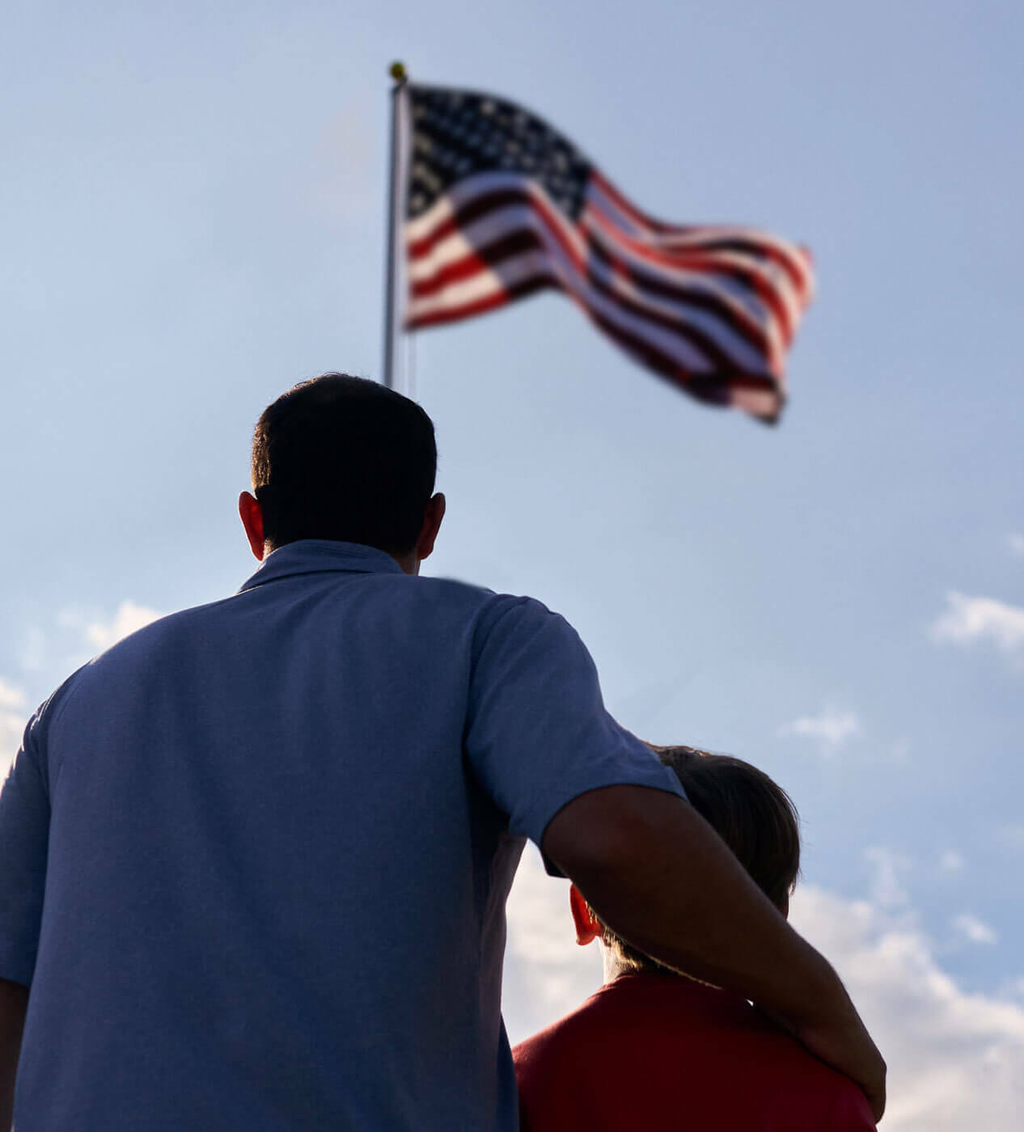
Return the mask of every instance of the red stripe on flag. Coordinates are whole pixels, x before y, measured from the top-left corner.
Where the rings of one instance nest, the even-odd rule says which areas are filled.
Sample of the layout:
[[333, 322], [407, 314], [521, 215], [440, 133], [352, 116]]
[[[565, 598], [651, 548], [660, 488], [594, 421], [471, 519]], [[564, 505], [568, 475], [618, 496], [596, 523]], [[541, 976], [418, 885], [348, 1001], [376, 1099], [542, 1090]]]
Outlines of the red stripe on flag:
[[587, 231], [588, 247], [594, 256], [607, 262], [610, 268], [624, 275], [637, 288], [656, 297], [700, 309], [719, 319], [731, 330], [757, 350], [766, 354], [771, 353], [771, 345], [766, 331], [739, 304], [731, 305], [724, 299], [698, 287], [665, 281], [655, 274], [638, 271], [620, 255], [614, 254], [615, 242], [603, 243], [596, 239], [591, 231]]
[[[562, 230], [564, 222], [541, 199], [533, 198], [534, 211], [544, 221], [546, 234], [556, 240], [582, 285], [588, 285], [634, 319], [659, 327], [678, 338], [718, 370], [762, 384], [772, 382], [763, 373], [753, 372], [730, 356], [709, 333], [680, 316], [652, 309], [623, 294], [596, 273], [594, 263], [580, 258]], [[494, 271], [497, 283], [504, 288], [499, 268], [504, 261], [530, 251], [550, 251], [541, 235], [530, 227], [509, 233], [445, 266], [426, 279], [416, 281], [410, 290], [414, 299], [426, 298], [457, 282], [463, 282], [484, 271]], [[409, 325], [422, 326], [448, 321], [500, 305], [508, 300], [504, 294], [494, 294], [412, 318]], [[545, 286], [553, 282], [571, 295], [588, 315], [593, 315], [587, 302], [554, 273], [544, 271]], [[604, 328], [617, 325], [598, 312], [596, 318]], [[616, 326], [616, 333], [628, 333]], [[672, 358], [666, 364], [679, 365]]]
[[643, 213], [627, 198], [602, 174], [594, 169], [591, 173], [591, 179], [596, 185], [613, 203], [616, 207], [639, 226], [655, 231], [663, 230], [669, 227]]
[[410, 286], [410, 294], [415, 298], [425, 298], [454, 283], [464, 281], [480, 271], [487, 270], [505, 259], [543, 245], [536, 234], [528, 229], [520, 229], [503, 236], [488, 245], [477, 248], [460, 258], [438, 269], [430, 277], [413, 281]]
[[429, 254], [438, 243], [488, 212], [510, 204], [533, 204], [533, 199], [526, 186], [522, 188], [507, 188], [487, 191], [456, 207], [445, 219], [423, 236], [407, 242], [408, 255], [411, 261]]
[[466, 317], [487, 312], [498, 308], [514, 300], [555, 285], [549, 277], [537, 276], [487, 296], [465, 302], [457, 306], [439, 308], [427, 314], [408, 318], [406, 322], [406, 328], [411, 330], [429, 327], [460, 320]]
[[[667, 238], [652, 243], [622, 230], [590, 198], [579, 224], [572, 225], [537, 183], [524, 176], [520, 185], [481, 189], [406, 244], [411, 264], [421, 264], [450, 235], [461, 234], [469, 249], [411, 283], [410, 329], [439, 325], [502, 307], [512, 300], [553, 286], [563, 290], [604, 333], [650, 369], [708, 403], [721, 405], [736, 402], [762, 420], [774, 420], [782, 404], [782, 357], [770, 328], [788, 343], [795, 321], [779, 289], [801, 282], [782, 252], [775, 256], [744, 233], [662, 226]], [[487, 275], [490, 293], [461, 299], [444, 291]], [[608, 199], [639, 223], [650, 222], [613, 189]], [[766, 362], [766, 372], [752, 369], [737, 351], [741, 343]], [[758, 261], [782, 264], [785, 280], [771, 281], [758, 266]], [[730, 288], [737, 288], [763, 309], [764, 326]], [[678, 278], [683, 271], [708, 279], [707, 287]], [[501, 278], [505, 263], [515, 275], [529, 274], [509, 284]], [[493, 217], [493, 222], [473, 234], [473, 223]], [[692, 241], [682, 247], [671, 247], [671, 235]], [[425, 313], [414, 314], [418, 302], [429, 306]], [[511, 206], [520, 206], [499, 219], [498, 214]], [[533, 262], [515, 260], [537, 252]], [[634, 289], [626, 295], [616, 280]], [[799, 292], [792, 301], [801, 307]]]
[[[769, 236], [759, 240], [756, 233], [739, 234], [733, 225], [670, 225], [652, 218], [641, 212], [610, 182], [596, 170], [591, 174], [591, 182], [615, 204], [617, 208], [641, 226], [645, 226], [658, 235], [658, 245], [670, 244], [673, 238], [690, 241], [695, 235], [700, 235], [700, 247], [705, 250], [732, 250], [758, 258], [768, 258], [782, 267], [803, 300], [808, 301], [810, 291], [811, 259], [808, 249], [802, 247], [789, 250], [785, 244]], [[622, 236], [630, 239], [629, 234], [618, 231], [614, 218], [601, 209], [599, 203], [591, 197], [589, 204], [600, 215], [600, 219]], [[677, 252], [670, 250], [668, 254], [675, 256]]]
[[756, 271], [733, 262], [724, 263], [712, 254], [690, 251], [680, 254], [666, 253], [625, 235], [597, 211], [588, 209], [586, 215], [590, 216], [617, 243], [627, 248], [635, 256], [657, 266], [727, 276], [754, 291], [775, 317], [785, 346], [790, 345], [795, 329], [791, 315], [775, 288]]

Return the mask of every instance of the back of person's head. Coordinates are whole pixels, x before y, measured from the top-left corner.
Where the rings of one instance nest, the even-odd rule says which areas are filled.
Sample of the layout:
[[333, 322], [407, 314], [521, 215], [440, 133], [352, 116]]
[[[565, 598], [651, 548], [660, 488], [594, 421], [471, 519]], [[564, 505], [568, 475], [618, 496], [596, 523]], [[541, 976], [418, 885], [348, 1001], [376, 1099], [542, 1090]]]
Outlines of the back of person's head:
[[413, 401], [374, 382], [338, 373], [328, 373], [300, 383], [266, 407], [256, 426], [252, 455], [252, 488], [261, 507], [265, 540], [273, 549], [301, 539], [315, 538], [361, 543], [394, 554], [406, 554], [415, 546], [434, 487], [437, 459], [433, 424], [427, 414]]
[[[652, 746], [662, 763], [674, 772], [694, 809], [715, 829], [765, 895], [785, 914], [800, 868], [799, 818], [795, 806], [785, 791], [761, 770], [738, 758], [713, 754], [686, 746]], [[659, 965], [604, 928], [603, 940], [625, 964], [638, 970]]]

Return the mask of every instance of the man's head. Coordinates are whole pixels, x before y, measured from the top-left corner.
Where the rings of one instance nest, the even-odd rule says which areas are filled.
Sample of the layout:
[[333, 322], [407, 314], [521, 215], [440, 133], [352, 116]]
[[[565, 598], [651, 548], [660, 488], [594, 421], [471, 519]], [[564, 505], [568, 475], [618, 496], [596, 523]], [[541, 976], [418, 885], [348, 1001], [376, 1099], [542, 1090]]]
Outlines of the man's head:
[[372, 381], [334, 372], [298, 384], [267, 407], [257, 423], [252, 450], [252, 494], [243, 492], [238, 507], [256, 557], [296, 540], [313, 538], [353, 542], [373, 546], [394, 556], [411, 573], [430, 552], [444, 511], [444, 496], [433, 494], [436, 471], [436, 449], [432, 421], [416, 403]]
[[[796, 883], [800, 865], [799, 817], [791, 799], [768, 775], [743, 760], [723, 755], [716, 755], [685, 746], [651, 748], [676, 775], [694, 809], [716, 830], [763, 892], [784, 915], [788, 915], [789, 898]], [[584, 944], [598, 937], [610, 953], [615, 967], [638, 970], [660, 966], [625, 942], [603, 925], [575, 887], [570, 891], [578, 942]]]

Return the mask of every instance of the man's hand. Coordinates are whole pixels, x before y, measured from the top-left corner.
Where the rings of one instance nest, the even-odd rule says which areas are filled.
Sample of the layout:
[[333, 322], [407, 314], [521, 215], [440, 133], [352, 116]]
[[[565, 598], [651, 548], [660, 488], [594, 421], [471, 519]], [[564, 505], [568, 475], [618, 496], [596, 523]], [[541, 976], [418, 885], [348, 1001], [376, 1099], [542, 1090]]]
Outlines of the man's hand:
[[29, 993], [29, 989], [23, 985], [0, 978], [0, 1132], [10, 1132], [12, 1125], [15, 1080]]
[[[884, 1113], [886, 1101], [886, 1064], [851, 1003], [850, 1008], [852, 1017], [847, 1024], [834, 1027], [826, 1024], [818, 1027], [805, 1026], [792, 1029], [794, 1036], [820, 1059], [840, 1070], [859, 1084], [867, 1097], [875, 1122], [879, 1121]], [[859, 1037], [851, 1041], [858, 1030]]]
[[616, 786], [592, 791], [570, 802], [549, 822], [541, 848], [574, 882], [605, 924], [636, 948], [675, 969], [738, 992], [759, 1005], [797, 1037], [811, 1052], [855, 1080], [865, 1091], [877, 1121], [885, 1108], [885, 1065], [833, 968], [798, 934], [756, 886], [719, 836], [689, 805], [671, 794], [639, 786]]

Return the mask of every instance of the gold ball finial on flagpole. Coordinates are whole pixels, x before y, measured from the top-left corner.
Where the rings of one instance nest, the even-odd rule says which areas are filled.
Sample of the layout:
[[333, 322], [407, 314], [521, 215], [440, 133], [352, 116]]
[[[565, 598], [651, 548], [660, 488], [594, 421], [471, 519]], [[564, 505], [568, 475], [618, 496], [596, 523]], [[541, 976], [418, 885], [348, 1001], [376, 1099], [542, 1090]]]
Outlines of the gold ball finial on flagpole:
[[389, 68], [389, 74], [394, 79], [397, 84], [402, 84], [407, 80], [408, 76], [405, 65], [400, 61], [394, 61]]

